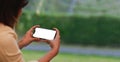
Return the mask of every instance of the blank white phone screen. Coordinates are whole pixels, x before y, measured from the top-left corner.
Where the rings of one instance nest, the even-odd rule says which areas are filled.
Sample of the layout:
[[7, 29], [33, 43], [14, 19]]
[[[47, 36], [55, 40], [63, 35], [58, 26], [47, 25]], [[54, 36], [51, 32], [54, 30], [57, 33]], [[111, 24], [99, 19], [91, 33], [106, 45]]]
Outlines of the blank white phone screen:
[[41, 28], [36, 28], [35, 30], [35, 34], [34, 32], [33, 37], [46, 39], [49, 40], [53, 40], [55, 36], [56, 32], [57, 31], [47, 29]]

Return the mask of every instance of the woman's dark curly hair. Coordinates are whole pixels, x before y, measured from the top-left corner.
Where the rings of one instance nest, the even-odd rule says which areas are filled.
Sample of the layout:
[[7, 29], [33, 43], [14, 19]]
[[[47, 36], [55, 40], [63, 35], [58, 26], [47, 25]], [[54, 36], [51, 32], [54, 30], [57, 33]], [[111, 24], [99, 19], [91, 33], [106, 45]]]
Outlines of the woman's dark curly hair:
[[2, 23], [6, 25], [11, 27], [12, 29], [14, 27], [17, 22], [17, 19], [19, 10], [23, 8], [23, 7], [27, 5], [28, 1], [26, 0], [0, 0], [0, 23]]

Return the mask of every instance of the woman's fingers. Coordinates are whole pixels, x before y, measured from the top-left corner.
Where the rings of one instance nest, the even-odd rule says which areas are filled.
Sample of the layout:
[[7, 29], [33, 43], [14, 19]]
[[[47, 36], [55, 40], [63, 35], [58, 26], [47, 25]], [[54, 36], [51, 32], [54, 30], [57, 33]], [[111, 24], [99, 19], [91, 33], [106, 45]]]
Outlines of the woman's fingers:
[[55, 39], [61, 38], [60, 37], [60, 33], [58, 29], [56, 28], [52, 28], [56, 31], [56, 35]]
[[36, 28], [40, 27], [40, 25], [37, 25], [33, 26], [31, 29], [30, 27], [30, 32], [31, 32]]

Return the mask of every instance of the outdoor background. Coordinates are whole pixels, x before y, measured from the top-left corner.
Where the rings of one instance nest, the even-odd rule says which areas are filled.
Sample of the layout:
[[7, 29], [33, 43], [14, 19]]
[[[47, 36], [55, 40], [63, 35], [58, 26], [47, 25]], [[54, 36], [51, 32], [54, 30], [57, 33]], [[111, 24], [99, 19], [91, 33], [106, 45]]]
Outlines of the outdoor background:
[[[61, 38], [61, 45], [60, 52], [56, 58], [54, 58], [52, 62], [96, 62], [119, 62], [120, 60], [120, 36], [120, 0], [29, 0], [29, 4], [23, 9], [23, 13], [20, 19], [19, 23], [16, 28], [16, 30], [20, 38], [23, 36], [28, 29], [37, 24], [38, 25], [39, 25], [43, 28], [51, 29], [55, 27], [59, 29], [60, 30]], [[26, 61], [30, 61], [35, 60], [44, 55], [50, 49], [48, 45], [44, 43], [34, 43], [29, 46], [23, 49], [23, 54], [25, 58]]]

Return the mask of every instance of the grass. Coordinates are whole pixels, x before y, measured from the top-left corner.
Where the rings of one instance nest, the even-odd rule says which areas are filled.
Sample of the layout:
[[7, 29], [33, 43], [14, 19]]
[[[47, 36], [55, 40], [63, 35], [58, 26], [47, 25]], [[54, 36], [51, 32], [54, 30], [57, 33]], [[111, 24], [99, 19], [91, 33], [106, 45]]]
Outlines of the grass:
[[[83, 54], [79, 55], [66, 53], [61, 53], [57, 55], [51, 62], [120, 62], [120, 57], [109, 57], [105, 56], [107, 57], [103, 56], [91, 55], [81, 55]], [[45, 53], [45, 52], [38, 51], [24, 50], [23, 51], [23, 55], [26, 62], [33, 61], [31, 60], [36, 60], [46, 54]]]

